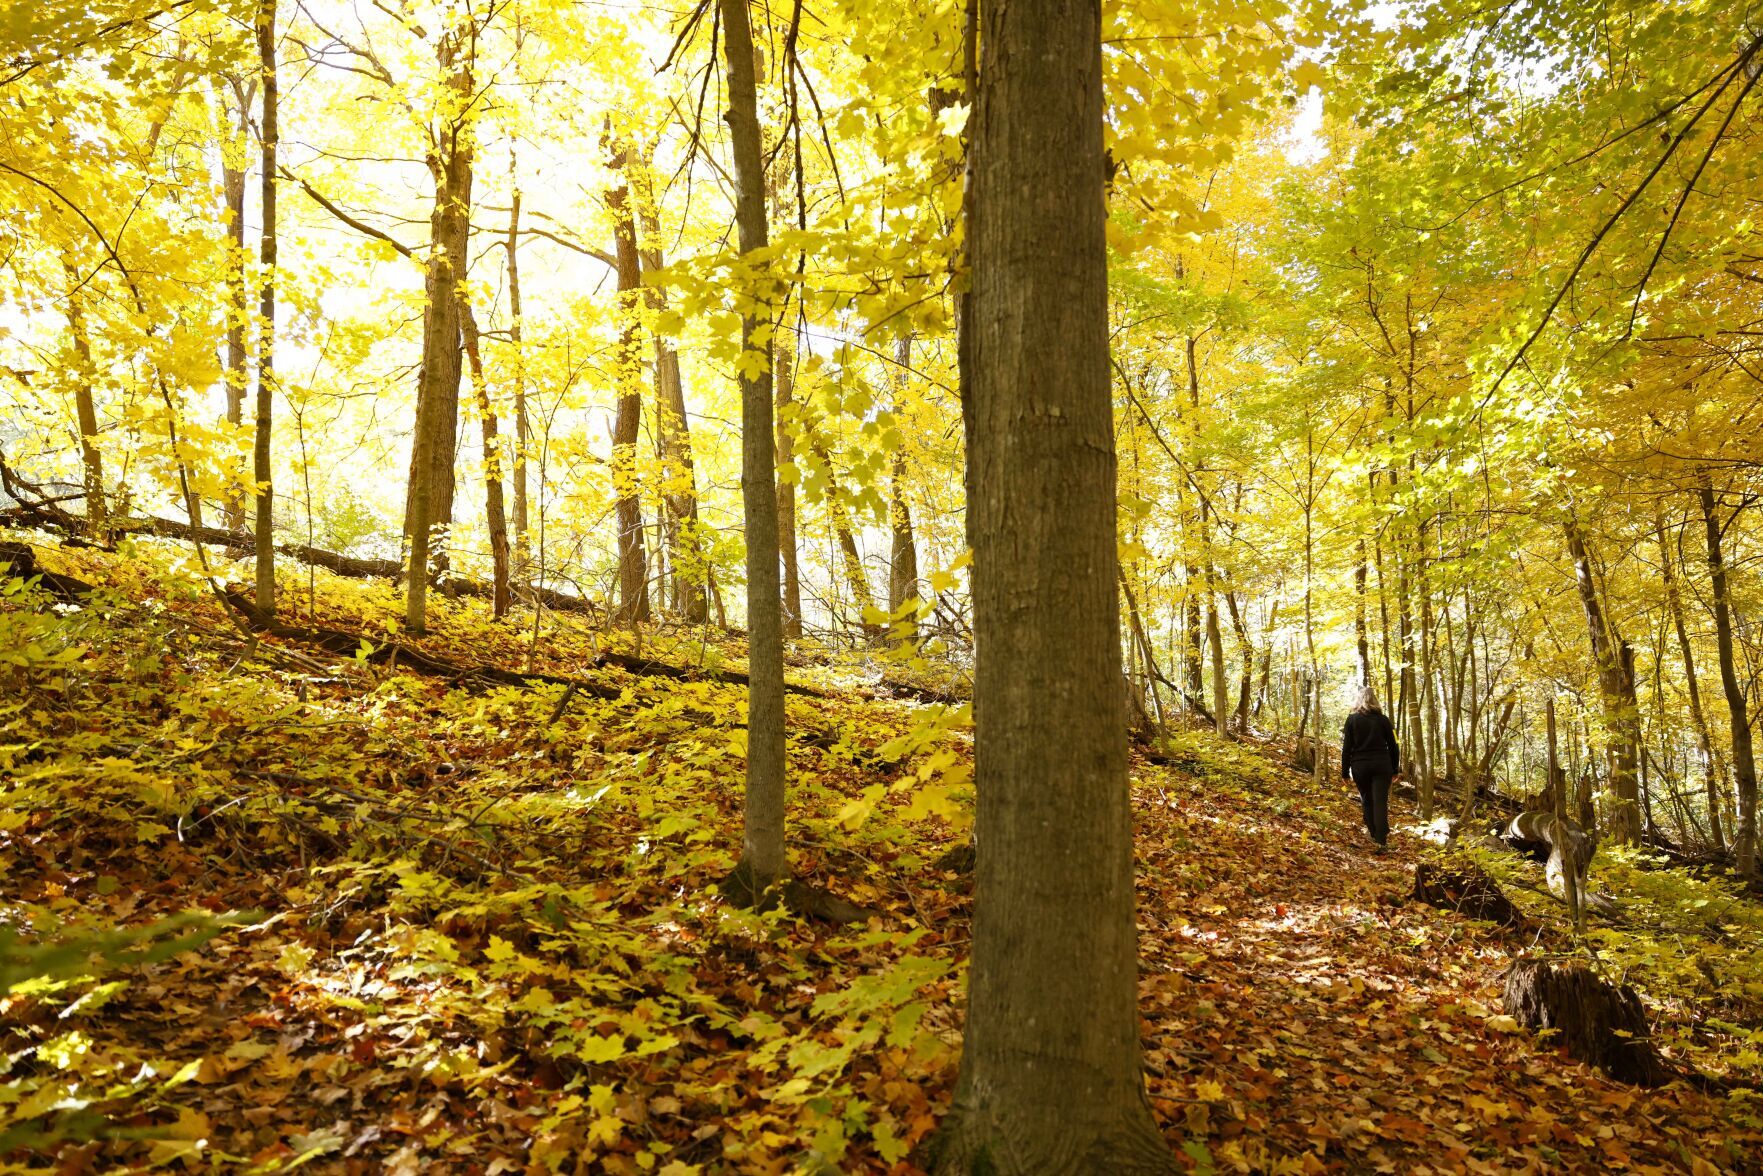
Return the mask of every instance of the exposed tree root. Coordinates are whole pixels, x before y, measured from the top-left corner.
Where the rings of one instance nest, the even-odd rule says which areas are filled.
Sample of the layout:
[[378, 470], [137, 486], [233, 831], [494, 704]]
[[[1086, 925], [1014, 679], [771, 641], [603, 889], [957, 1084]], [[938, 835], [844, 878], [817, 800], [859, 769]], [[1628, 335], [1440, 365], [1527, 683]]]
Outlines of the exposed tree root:
[[854, 904], [822, 888], [800, 879], [791, 878], [766, 886], [760, 885], [749, 865], [743, 860], [719, 885], [725, 901], [737, 908], [762, 912], [781, 907], [801, 917], [836, 924], [861, 923], [881, 913]]
[[927, 1140], [914, 1160], [936, 1176], [1088, 1176], [1105, 1173], [1111, 1176], [1160, 1176], [1183, 1171], [1157, 1127], [1147, 1104], [1128, 1102], [1120, 1108], [1118, 1123], [1084, 1130], [1050, 1106], [1044, 1123], [1002, 1122], [981, 1108], [963, 1107], [960, 1095], [939, 1130]]

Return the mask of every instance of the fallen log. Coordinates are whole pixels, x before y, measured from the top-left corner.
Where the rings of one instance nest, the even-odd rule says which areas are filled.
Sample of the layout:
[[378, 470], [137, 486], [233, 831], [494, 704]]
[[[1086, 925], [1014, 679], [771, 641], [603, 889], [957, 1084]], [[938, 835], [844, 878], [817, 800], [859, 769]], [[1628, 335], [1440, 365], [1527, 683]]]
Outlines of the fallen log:
[[[111, 535], [144, 535], [209, 545], [231, 551], [250, 550], [255, 543], [251, 533], [154, 517], [108, 519], [105, 530]], [[398, 559], [350, 556], [304, 544], [282, 543], [276, 546], [277, 554], [351, 578], [401, 579], [403, 563]], [[0, 525], [59, 531], [77, 537], [84, 529], [84, 521], [46, 502], [21, 504], [0, 512]], [[533, 585], [518, 585], [516, 595], [557, 612], [596, 613], [599, 606], [585, 598]], [[436, 589], [449, 597], [493, 598], [493, 585], [470, 577], [450, 576], [437, 581]]]
[[233, 586], [223, 589], [223, 599], [252, 630], [282, 639], [314, 646], [341, 657], [358, 657], [372, 664], [394, 665], [429, 676], [525, 687], [535, 682], [572, 687], [576, 692], [603, 699], [616, 699], [623, 693], [617, 688], [585, 680], [537, 672], [521, 673], [496, 667], [462, 665], [394, 640], [377, 644], [360, 634], [326, 627], [286, 624], [264, 613], [250, 596]]
[[1499, 837], [1505, 844], [1545, 865], [1545, 876], [1549, 892], [1563, 902], [1568, 901], [1567, 873], [1572, 870], [1580, 900], [1589, 908], [1608, 914], [1615, 910], [1615, 902], [1607, 896], [1589, 890], [1588, 870], [1598, 845], [1597, 837], [1589, 834], [1577, 823], [1548, 811], [1533, 810], [1518, 814], [1503, 829]]
[[1525, 929], [1529, 922], [1486, 872], [1472, 864], [1442, 866], [1422, 860], [1416, 867], [1412, 897], [1417, 900], [1442, 909], [1450, 910], [1517, 930]]
[[[313, 645], [342, 657], [362, 657], [371, 664], [393, 664], [430, 676], [525, 687], [535, 682], [574, 688], [576, 692], [603, 699], [617, 699], [621, 689], [583, 679], [538, 672], [518, 672], [491, 666], [462, 665], [396, 641], [377, 643], [359, 633], [325, 627], [287, 624], [263, 613], [247, 593], [230, 586], [221, 595], [250, 628], [278, 638]], [[629, 655], [602, 652], [596, 659], [596, 665], [618, 667], [635, 675], [745, 686], [748, 676], [737, 671], [725, 671], [711, 677], [685, 668]], [[785, 691], [814, 698], [827, 697], [821, 690], [786, 681]]]
[[1661, 1058], [1651, 1041], [1650, 1027], [1641, 1000], [1631, 986], [1610, 984], [1581, 965], [1522, 959], [1515, 961], [1506, 973], [1503, 998], [1507, 1013], [1527, 1029], [1551, 1031], [1550, 1041], [1563, 1047], [1570, 1056], [1600, 1069], [1616, 1080], [1643, 1086], [1661, 1085], [1680, 1075]]
[[23, 543], [12, 541], [0, 541], [0, 575], [27, 580], [35, 579], [39, 587], [64, 603], [77, 603], [92, 592], [93, 586], [77, 578], [43, 569], [37, 560], [34, 549]]
[[1552, 812], [1533, 810], [1518, 814], [1507, 825], [1501, 835], [1502, 839], [1514, 849], [1546, 864], [1546, 878], [1550, 891], [1558, 898], [1566, 900], [1565, 879], [1570, 868], [1577, 881], [1580, 893], [1584, 894], [1590, 864], [1597, 847], [1597, 839], [1571, 820], [1557, 818]]

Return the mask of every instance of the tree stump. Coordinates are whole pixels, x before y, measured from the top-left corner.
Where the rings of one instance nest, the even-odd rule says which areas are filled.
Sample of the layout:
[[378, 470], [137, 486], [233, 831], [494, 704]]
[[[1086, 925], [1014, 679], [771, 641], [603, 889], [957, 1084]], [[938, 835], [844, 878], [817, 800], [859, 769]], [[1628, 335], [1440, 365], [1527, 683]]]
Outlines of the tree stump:
[[1557, 964], [1536, 960], [1517, 960], [1506, 973], [1503, 999], [1507, 1013], [1527, 1029], [1556, 1031], [1551, 1041], [1565, 1047], [1569, 1056], [1596, 1067], [1619, 1081], [1646, 1086], [1661, 1085], [1676, 1076], [1651, 1043], [1650, 1028], [1642, 1003], [1632, 987], [1613, 985], [1578, 964]]
[[1515, 929], [1527, 926], [1527, 920], [1485, 872], [1473, 864], [1445, 867], [1423, 861], [1416, 866], [1413, 898], [1438, 908], [1455, 911]]

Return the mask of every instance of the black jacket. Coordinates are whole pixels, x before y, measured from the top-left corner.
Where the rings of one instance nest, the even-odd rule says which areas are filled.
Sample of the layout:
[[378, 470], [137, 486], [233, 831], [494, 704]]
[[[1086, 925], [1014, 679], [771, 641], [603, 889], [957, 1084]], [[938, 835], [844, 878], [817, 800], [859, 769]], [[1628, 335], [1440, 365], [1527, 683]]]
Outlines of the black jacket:
[[1341, 774], [1343, 779], [1349, 778], [1351, 768], [1360, 767], [1369, 772], [1386, 772], [1392, 775], [1399, 771], [1401, 762], [1399, 749], [1390, 720], [1378, 709], [1352, 712], [1344, 723], [1341, 758]]

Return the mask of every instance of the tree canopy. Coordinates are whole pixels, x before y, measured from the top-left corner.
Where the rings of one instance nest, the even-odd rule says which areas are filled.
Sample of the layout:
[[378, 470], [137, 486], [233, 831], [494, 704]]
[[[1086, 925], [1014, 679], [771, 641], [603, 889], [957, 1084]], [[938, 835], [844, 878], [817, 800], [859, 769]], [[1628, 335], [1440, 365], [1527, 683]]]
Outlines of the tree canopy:
[[[1747, 0], [1397, 0], [1065, 0], [623, 4], [538, 0], [51, 0], [0, 9], [0, 979], [0, 1164], [501, 1171], [1270, 1171], [1522, 1168], [1750, 1171], [1762, 1132], [1763, 944], [1754, 728], [1763, 677], [1763, 93], [1763, 12]], [[1500, 963], [1575, 960], [1631, 984], [1678, 1086], [1639, 1095], [1572, 1069], [1495, 1006]], [[1398, 742], [1394, 858], [1364, 858], [1337, 733], [1370, 693]], [[1415, 868], [1503, 890], [1534, 940], [1400, 902]], [[1379, 1103], [1360, 1045], [1454, 1099]], [[1273, 992], [1296, 993], [1311, 1028], [1285, 1028]], [[1595, 1119], [1654, 1099], [1607, 1136]], [[1539, 874], [1487, 831], [1550, 862]], [[1026, 1045], [1008, 1030], [1059, 1014]]]

